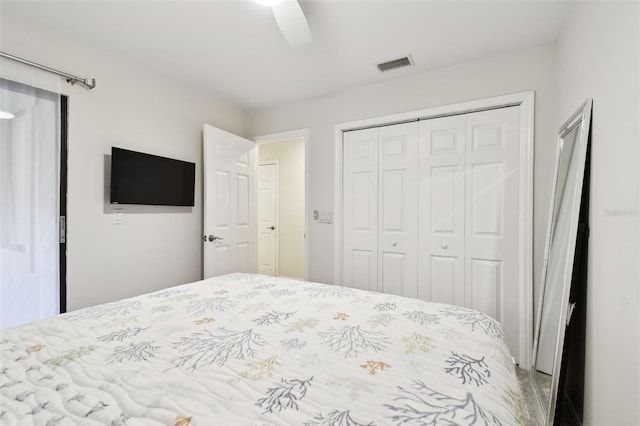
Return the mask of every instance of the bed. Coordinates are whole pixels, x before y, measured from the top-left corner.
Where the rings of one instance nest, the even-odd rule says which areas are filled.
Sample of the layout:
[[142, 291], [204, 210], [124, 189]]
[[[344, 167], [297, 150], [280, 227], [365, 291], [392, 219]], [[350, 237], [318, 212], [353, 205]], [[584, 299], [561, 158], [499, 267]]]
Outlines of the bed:
[[524, 423], [524, 406], [514, 367], [499, 324], [482, 313], [459, 307], [329, 285], [249, 274], [231, 274], [77, 311], [0, 332], [0, 424], [77, 425], [85, 424], [202, 426], [207, 425], [512, 425]]

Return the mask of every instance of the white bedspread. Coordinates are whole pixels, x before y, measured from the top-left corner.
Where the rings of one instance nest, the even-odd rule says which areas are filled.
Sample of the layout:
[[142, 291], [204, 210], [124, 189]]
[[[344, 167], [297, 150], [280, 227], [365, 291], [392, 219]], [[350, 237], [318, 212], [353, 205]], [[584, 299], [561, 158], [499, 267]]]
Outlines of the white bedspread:
[[83, 424], [204, 426], [209, 425], [516, 425], [524, 422], [524, 408], [515, 372], [498, 323], [480, 313], [457, 307], [327, 285], [254, 275], [232, 274], [78, 311], [0, 332], [0, 424], [79, 425]]

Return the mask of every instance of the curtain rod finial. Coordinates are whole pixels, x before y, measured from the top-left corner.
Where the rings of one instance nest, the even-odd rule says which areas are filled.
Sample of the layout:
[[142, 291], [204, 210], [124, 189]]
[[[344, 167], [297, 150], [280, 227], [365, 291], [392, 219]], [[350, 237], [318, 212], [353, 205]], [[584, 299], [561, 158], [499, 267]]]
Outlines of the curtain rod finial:
[[68, 78], [66, 79], [67, 83], [71, 84], [72, 85], [79, 84], [86, 88], [86, 89], [90, 90], [96, 87], [96, 83], [95, 78], [91, 78], [83, 79], [75, 77], [73, 78]]

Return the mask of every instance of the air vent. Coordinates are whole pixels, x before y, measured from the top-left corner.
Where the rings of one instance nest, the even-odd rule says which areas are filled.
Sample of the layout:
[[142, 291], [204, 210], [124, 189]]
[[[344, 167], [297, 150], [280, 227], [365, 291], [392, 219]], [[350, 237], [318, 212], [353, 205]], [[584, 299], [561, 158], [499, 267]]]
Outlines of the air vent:
[[385, 72], [390, 71], [396, 69], [414, 65], [411, 55], [409, 55], [404, 57], [388, 61], [383, 63], [377, 64], [378, 71]]

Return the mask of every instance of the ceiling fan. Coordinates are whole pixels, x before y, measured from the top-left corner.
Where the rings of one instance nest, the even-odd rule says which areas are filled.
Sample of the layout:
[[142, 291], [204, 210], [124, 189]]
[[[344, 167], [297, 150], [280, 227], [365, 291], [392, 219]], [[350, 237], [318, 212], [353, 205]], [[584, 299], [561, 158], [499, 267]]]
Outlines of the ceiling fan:
[[302, 46], [311, 42], [311, 35], [306, 18], [297, 0], [254, 0], [258, 3], [272, 8], [274, 16], [282, 34], [290, 47], [295, 48]]

